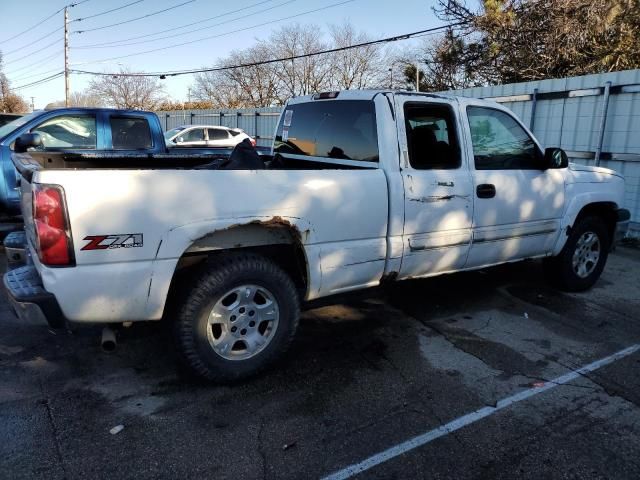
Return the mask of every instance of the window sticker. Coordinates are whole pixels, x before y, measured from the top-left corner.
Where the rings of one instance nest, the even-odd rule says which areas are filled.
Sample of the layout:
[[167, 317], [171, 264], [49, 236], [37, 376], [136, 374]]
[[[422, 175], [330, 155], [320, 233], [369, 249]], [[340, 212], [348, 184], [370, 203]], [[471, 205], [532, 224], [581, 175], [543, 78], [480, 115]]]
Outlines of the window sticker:
[[286, 127], [292, 126], [291, 125], [293, 113], [293, 110], [286, 110], [285, 113], [283, 126]]
[[288, 140], [288, 128], [283, 128], [282, 136], [282, 140], [283, 142], [287, 142]]

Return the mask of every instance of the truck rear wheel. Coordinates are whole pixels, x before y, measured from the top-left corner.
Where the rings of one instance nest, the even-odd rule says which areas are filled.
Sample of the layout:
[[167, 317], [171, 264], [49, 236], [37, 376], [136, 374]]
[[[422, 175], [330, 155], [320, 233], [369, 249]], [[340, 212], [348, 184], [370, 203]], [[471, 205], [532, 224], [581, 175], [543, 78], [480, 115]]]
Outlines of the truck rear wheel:
[[175, 325], [178, 350], [185, 363], [197, 374], [209, 380], [221, 382], [233, 381], [253, 375], [270, 365], [287, 350], [294, 336], [300, 316], [298, 294], [290, 277], [278, 266], [268, 258], [255, 254], [231, 254], [220, 258], [210, 264], [196, 281], [183, 303]]
[[557, 256], [546, 260], [545, 265], [546, 274], [550, 281], [561, 289], [574, 292], [587, 290], [593, 286], [600, 276], [604, 268], [608, 255], [610, 241], [606, 226], [603, 220], [597, 217], [589, 216], [578, 220], [574, 226], [561, 253]]

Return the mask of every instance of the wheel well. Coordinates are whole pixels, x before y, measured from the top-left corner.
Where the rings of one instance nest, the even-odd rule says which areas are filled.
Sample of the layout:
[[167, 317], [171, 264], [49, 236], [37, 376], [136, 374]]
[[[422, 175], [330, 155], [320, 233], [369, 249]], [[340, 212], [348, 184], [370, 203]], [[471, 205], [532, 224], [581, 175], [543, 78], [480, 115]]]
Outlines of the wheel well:
[[198, 276], [209, 263], [220, 257], [233, 252], [254, 252], [269, 258], [282, 268], [291, 278], [300, 294], [301, 298], [305, 296], [308, 285], [308, 270], [305, 252], [297, 231], [288, 226], [261, 225], [252, 224], [235, 227], [218, 232], [214, 232], [196, 241], [187, 248], [179, 260], [171, 281], [165, 312], [169, 312], [188, 291], [192, 279]]
[[609, 240], [612, 241], [614, 237], [617, 218], [616, 210], [618, 206], [612, 202], [598, 202], [589, 204], [583, 207], [577, 216], [574, 225], [578, 223], [578, 221], [587, 216], [595, 216], [603, 219], [607, 227], [607, 231], [609, 235]]

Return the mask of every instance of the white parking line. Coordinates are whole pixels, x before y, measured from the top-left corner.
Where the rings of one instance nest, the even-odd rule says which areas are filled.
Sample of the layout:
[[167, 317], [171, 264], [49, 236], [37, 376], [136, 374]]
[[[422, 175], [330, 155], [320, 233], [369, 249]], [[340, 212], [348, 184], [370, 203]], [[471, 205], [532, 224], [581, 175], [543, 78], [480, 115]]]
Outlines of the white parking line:
[[596, 370], [634, 353], [640, 349], [640, 344], [636, 344], [618, 352], [544, 383], [540, 386], [528, 389], [498, 401], [495, 407], [489, 406], [482, 408], [422, 434], [374, 455], [360, 462], [347, 467], [323, 478], [322, 480], [342, 480], [347, 479], [405, 453], [417, 448], [493, 414], [509, 406], [576, 379], [585, 374]]

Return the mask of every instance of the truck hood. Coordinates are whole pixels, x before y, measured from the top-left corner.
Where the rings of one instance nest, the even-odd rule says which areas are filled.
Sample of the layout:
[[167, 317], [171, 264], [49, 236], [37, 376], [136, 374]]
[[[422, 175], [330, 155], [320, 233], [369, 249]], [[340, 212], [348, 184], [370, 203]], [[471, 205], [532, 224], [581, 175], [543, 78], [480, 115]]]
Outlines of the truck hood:
[[571, 171], [576, 182], [606, 182], [612, 180], [612, 177], [624, 178], [623, 176], [613, 170], [601, 167], [589, 166], [573, 163], [569, 163], [569, 170]]

